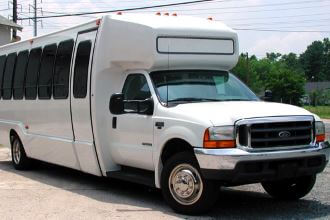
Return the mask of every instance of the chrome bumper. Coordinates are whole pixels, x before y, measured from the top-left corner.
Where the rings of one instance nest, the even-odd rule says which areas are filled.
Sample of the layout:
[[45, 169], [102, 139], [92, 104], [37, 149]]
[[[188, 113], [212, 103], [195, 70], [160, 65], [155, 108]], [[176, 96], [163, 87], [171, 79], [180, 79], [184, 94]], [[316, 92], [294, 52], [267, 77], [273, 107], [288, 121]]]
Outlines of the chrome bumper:
[[258, 161], [262, 161], [282, 159], [293, 159], [306, 157], [321, 156], [325, 156], [326, 161], [329, 161], [330, 150], [330, 146], [329, 142], [323, 142], [318, 145], [307, 148], [301, 149], [291, 150], [273, 151], [253, 152], [249, 152], [238, 148], [230, 149], [215, 149], [193, 148], [200, 167], [201, 169], [216, 170], [234, 170], [237, 164], [241, 162]]

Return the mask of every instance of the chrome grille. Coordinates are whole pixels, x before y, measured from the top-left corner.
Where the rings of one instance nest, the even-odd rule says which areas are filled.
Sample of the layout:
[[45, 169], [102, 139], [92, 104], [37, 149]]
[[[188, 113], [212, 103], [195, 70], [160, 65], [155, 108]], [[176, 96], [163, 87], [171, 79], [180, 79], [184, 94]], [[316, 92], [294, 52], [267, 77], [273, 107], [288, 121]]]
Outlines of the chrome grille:
[[237, 140], [239, 146], [243, 146], [254, 149], [267, 148], [280, 147], [303, 146], [308, 145], [313, 142], [313, 119], [302, 121], [282, 121], [278, 121], [278, 119], [274, 121], [269, 120], [252, 122], [254, 120], [248, 120], [248, 123], [240, 123], [237, 128], [238, 135]]

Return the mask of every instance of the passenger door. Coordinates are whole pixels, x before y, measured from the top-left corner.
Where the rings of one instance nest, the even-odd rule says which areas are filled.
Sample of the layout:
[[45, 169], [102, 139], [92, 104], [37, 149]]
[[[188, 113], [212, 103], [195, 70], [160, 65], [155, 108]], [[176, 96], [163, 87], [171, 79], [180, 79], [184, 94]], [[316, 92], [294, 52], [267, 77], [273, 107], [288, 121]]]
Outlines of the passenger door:
[[93, 134], [90, 104], [90, 81], [92, 70], [92, 65], [93, 51], [97, 30], [88, 32], [84, 32], [78, 35], [76, 42], [74, 57], [74, 66], [72, 71], [71, 90], [72, 123], [74, 134], [74, 145], [78, 160], [82, 171], [96, 175], [101, 175], [95, 148]]
[[[119, 164], [149, 170], [153, 170], [154, 168], [152, 155], [153, 149], [153, 117], [149, 115], [144, 115], [136, 113], [137, 111], [137, 106], [132, 103], [126, 103], [124, 106], [126, 112], [132, 112], [120, 115], [116, 115], [117, 119], [116, 128], [112, 130], [116, 133], [114, 142], [118, 157], [116, 159]], [[122, 92], [125, 100], [134, 101], [139, 101], [151, 98], [151, 94], [146, 77], [142, 74], [137, 74], [133, 73], [128, 75], [125, 81]]]

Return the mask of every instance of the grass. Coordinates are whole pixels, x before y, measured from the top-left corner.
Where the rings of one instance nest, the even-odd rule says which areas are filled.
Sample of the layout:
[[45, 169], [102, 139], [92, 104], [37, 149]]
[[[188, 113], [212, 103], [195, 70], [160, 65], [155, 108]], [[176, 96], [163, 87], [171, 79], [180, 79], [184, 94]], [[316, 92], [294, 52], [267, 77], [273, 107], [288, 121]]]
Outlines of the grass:
[[311, 106], [304, 106], [305, 109], [311, 112], [316, 114], [320, 117], [324, 119], [330, 119], [330, 106], [315, 106], [317, 107]]

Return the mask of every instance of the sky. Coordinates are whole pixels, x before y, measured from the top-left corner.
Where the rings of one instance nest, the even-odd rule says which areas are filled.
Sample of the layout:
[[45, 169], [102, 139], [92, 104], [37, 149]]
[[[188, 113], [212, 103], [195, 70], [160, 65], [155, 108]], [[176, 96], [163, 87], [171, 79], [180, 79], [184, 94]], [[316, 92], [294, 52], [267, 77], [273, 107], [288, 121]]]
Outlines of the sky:
[[[260, 58], [265, 57], [267, 52], [277, 52], [282, 54], [286, 54], [291, 52], [301, 54], [309, 44], [316, 40], [322, 40], [323, 38], [330, 37], [330, 0], [279, 0], [275, 1], [269, 0], [214, 0], [216, 1], [180, 6], [159, 8], [125, 13], [152, 13], [163, 12], [176, 13], [180, 16], [187, 15], [197, 17], [206, 18], [211, 17], [215, 20], [222, 21], [230, 27], [238, 29], [253, 29], [251, 30], [237, 30], [240, 43], [240, 52], [245, 53], [253, 54]], [[42, 16], [55, 15], [65, 13], [90, 12], [165, 4], [189, 1], [190, 0], [41, 0], [37, 0], [38, 6], [38, 16]], [[99, 14], [97, 15], [41, 19], [38, 23], [38, 35], [44, 34], [79, 24], [103, 15]], [[31, 6], [35, 0], [17, 0], [18, 4], [18, 17], [22, 18], [31, 17], [33, 11]], [[23, 32], [18, 34], [23, 39], [27, 39], [33, 36], [33, 30], [32, 21], [25, 20], [18, 23], [24, 27]], [[7, 17], [12, 15], [12, 7], [11, 0], [0, 0], [0, 14]], [[257, 30], [275, 30], [273, 31], [255, 31]]]

